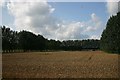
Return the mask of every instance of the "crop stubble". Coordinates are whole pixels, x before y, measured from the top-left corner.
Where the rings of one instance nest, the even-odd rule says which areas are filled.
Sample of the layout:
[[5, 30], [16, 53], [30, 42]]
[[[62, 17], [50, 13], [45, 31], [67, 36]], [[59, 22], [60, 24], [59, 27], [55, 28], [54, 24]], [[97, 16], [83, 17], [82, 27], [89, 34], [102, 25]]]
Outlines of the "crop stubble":
[[3, 61], [2, 69], [3, 73], [2, 74], [3, 78], [118, 78], [118, 55], [116, 54], [110, 54], [100, 51], [61, 51], [57, 52], [35, 52], [23, 53], [3, 54], [2, 57], [2, 63]]

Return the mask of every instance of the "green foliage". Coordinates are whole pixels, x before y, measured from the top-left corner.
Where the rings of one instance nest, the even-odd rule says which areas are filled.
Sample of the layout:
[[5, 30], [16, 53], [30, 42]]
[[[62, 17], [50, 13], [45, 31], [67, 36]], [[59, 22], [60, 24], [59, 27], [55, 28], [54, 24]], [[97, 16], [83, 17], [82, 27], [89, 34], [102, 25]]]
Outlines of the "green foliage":
[[80, 51], [81, 50], [92, 50], [90, 49], [95, 50], [99, 49], [100, 45], [99, 41], [100, 42], [99, 40], [95, 40], [91, 39], [92, 40], [89, 39], [87, 40], [71, 40], [63, 41], [61, 45], [62, 50], [74, 50], [72, 51], [76, 50]]
[[10, 30], [10, 28], [6, 28], [4, 25], [2, 28], [2, 42], [3, 52], [15, 52], [16, 50], [19, 51], [35, 51], [33, 50], [37, 51], [52, 50], [52, 51], [55, 50], [73, 50], [71, 51], [75, 50], [92, 49], [94, 50], [99, 49], [99, 40], [73, 40], [62, 41], [62, 42], [58, 40], [57, 41], [55, 40], [50, 39], [52, 40], [45, 39], [42, 35], [37, 34], [39, 35], [37, 35], [32, 33], [33, 32], [25, 31], [24, 30], [19, 32], [18, 32]]
[[44, 50], [45, 48], [45, 38], [44, 37], [40, 35], [36, 35], [31, 32], [26, 31], [23, 31], [19, 32], [18, 36], [19, 34], [18, 38], [19, 36], [19, 44], [20, 48], [24, 50], [24, 51], [28, 51], [29, 49], [29, 51], [34, 50]]
[[60, 43], [60, 41], [56, 41], [51, 39], [52, 40], [47, 40], [46, 45], [47, 48], [45, 49], [50, 50], [60, 50], [61, 41]]
[[7, 51], [5, 52], [10, 52], [11, 50], [11, 52], [16, 49], [17, 49], [18, 42], [17, 37], [17, 32], [10, 30], [10, 28], [5, 28], [7, 27], [3, 26], [2, 31], [2, 44], [3, 42], [2, 46], [3, 50]]
[[25, 31], [24, 30], [18, 33], [18, 32], [10, 30], [10, 28], [6, 28], [4, 25], [2, 28], [2, 46], [3, 52], [15, 52], [15, 50], [22, 51], [20, 50], [25, 51], [40, 50], [44, 50], [45, 48], [45, 38], [44, 37], [40, 35], [36, 35], [31, 32]]
[[110, 17], [110, 18], [107, 23], [106, 28], [103, 32], [102, 34], [100, 48], [101, 46], [101, 50], [108, 52], [115, 53], [120, 53], [120, 12], [115, 16]]

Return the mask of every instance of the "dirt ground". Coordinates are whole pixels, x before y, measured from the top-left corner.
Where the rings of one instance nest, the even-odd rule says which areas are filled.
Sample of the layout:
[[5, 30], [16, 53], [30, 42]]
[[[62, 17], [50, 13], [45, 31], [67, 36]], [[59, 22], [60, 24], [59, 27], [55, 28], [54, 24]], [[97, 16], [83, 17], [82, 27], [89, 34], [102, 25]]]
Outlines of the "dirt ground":
[[110, 54], [100, 51], [60, 51], [58, 52], [38, 52], [20, 53], [13, 53], [3, 54], [2, 57], [2, 77], [5, 78], [118, 78], [118, 55], [116, 54]]

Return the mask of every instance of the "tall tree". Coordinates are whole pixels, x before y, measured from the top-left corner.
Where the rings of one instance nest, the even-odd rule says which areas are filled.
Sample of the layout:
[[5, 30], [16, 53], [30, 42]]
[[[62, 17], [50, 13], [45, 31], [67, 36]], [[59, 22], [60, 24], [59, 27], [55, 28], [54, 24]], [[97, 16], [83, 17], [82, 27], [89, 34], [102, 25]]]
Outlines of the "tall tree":
[[26, 31], [23, 31], [19, 32], [18, 36], [19, 34], [19, 42], [20, 48], [24, 50], [24, 51], [31, 50], [35, 49], [35, 45], [36, 41], [35, 41], [37, 36], [34, 34], [30, 32]]
[[2, 28], [2, 46], [3, 50], [7, 52], [11, 52], [17, 48], [16, 45], [17, 47], [17, 32], [10, 30], [10, 28], [6, 28], [4, 25]]
[[119, 14], [118, 12], [116, 16], [114, 16], [110, 17], [110, 18], [107, 23], [106, 28], [103, 32], [102, 34], [101, 41], [101, 50], [114, 53], [120, 53], [120, 11]]

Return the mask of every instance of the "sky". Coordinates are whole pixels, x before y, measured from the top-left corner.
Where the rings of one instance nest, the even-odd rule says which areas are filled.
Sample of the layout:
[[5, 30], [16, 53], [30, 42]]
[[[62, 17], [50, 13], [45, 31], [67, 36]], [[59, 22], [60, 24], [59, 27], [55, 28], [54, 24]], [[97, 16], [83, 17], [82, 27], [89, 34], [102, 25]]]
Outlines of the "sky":
[[48, 1], [38, 2], [33, 1], [31, 2], [26, 0], [26, 2], [21, 0], [20, 1], [22, 2], [16, 2], [13, 0], [9, 0], [8, 2], [3, 0], [3, 2], [0, 2], [0, 9], [1, 13], [0, 14], [0, 18], [2, 18], [0, 22], [0, 25], [5, 25], [13, 30], [19, 31], [24, 30], [30, 31], [36, 34], [40, 34], [44, 36], [45, 38], [59, 40], [71, 40], [94, 39], [100, 39], [102, 32], [105, 29], [107, 21], [108, 20], [110, 16], [115, 15], [118, 11], [118, 6], [117, 2], [75, 2], [46, 2]]

